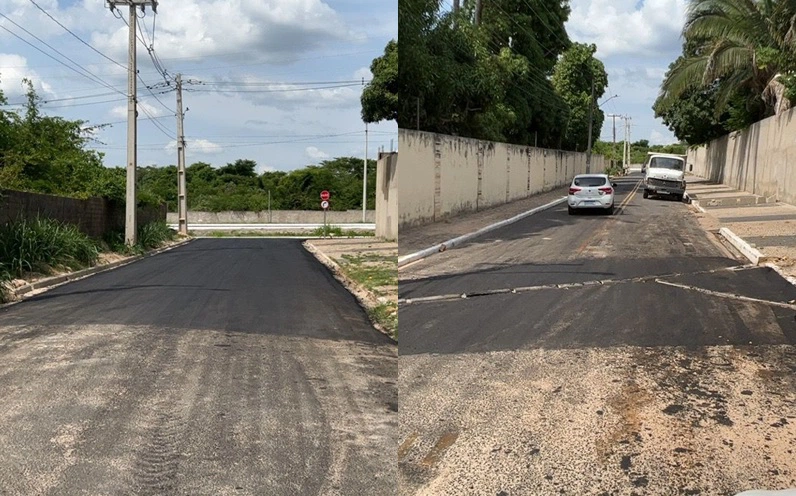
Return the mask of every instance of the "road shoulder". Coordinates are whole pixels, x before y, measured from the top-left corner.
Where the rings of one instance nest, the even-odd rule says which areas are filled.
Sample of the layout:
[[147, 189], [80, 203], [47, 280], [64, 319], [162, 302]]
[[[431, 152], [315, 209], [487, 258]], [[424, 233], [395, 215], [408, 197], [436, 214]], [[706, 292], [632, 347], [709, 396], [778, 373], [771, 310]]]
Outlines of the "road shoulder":
[[315, 239], [307, 240], [303, 243], [304, 247], [329, 269], [335, 278], [352, 294], [366, 311], [374, 328], [397, 341], [398, 323], [397, 309], [398, 305], [397, 261], [398, 243], [371, 238], [352, 238], [350, 239]]

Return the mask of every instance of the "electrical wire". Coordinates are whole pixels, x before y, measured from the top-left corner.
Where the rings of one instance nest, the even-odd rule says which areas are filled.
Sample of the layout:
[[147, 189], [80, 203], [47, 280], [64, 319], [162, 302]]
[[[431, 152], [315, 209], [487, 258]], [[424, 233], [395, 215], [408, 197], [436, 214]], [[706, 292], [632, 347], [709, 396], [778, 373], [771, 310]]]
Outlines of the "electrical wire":
[[184, 91], [197, 92], [229, 93], [268, 93], [287, 92], [312, 91], [326, 89], [346, 88], [360, 86], [360, 82], [355, 84], [351, 84], [327, 86], [304, 88], [277, 89], [261, 90], [222, 89], [207, 89], [207, 90], [192, 88], [185, 88]]
[[82, 70], [82, 72], [51, 55], [2, 25], [0, 27], [1, 28], [43, 54], [80, 75], [92, 81], [116, 92], [127, 96], [124, 92], [117, 90], [111, 85], [88, 70], [83, 67], [79, 64], [36, 36], [26, 29], [15, 22], [4, 14], [0, 13], [1, 16], [55, 52], [63, 57]]
[[104, 58], [114, 64], [122, 68], [126, 69], [128, 68], [100, 51], [84, 40], [64, 25], [43, 8], [36, 3], [35, 0], [29, 0], [34, 6], [46, 15], [53, 21], [79, 41]]

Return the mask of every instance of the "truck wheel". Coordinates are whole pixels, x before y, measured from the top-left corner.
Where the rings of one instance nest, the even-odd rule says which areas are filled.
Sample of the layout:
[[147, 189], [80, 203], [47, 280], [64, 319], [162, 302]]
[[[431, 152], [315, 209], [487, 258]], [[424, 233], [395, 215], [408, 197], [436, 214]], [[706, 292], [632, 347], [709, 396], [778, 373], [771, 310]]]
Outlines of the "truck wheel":
[[648, 190], [645, 189], [643, 192], [643, 198], [645, 199], [649, 198], [649, 194]]

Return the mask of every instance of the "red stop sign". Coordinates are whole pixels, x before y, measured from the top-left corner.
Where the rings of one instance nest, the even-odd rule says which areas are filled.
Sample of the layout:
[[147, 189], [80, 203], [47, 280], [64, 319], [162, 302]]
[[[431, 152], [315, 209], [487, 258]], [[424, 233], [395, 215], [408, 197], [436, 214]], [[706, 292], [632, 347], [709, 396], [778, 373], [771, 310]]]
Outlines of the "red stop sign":
[[325, 190], [321, 192], [320, 195], [321, 200], [326, 201], [327, 201], [330, 199], [330, 195], [329, 191]]

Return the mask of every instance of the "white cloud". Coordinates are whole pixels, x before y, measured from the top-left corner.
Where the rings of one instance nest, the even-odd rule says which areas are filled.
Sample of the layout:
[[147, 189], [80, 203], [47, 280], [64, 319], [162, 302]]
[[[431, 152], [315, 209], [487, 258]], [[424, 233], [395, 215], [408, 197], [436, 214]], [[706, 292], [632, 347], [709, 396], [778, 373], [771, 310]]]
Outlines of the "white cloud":
[[572, 11], [566, 28], [574, 40], [597, 44], [599, 57], [609, 57], [617, 55], [657, 56], [664, 52], [679, 52], [680, 42], [679, 35], [684, 24], [687, 0], [645, 0], [638, 9], [636, 0], [573, 0]]
[[665, 134], [657, 130], [652, 130], [649, 137], [650, 144], [655, 145], [667, 145], [677, 143], [678, 141], [670, 132]]
[[[258, 61], [286, 61], [335, 41], [365, 42], [365, 35], [350, 28], [330, 6], [320, 0], [273, 0], [266, 2], [259, 0], [216, 0], [210, 1], [186, 0], [182, 3], [162, 2], [158, 7], [156, 49], [161, 57], [208, 57], [239, 52], [238, 60], [247, 62]], [[93, 45], [109, 47], [116, 57], [122, 57], [126, 52], [128, 33], [127, 27], [120, 21], [113, 20], [111, 12], [107, 12], [108, 26], [105, 30], [92, 33], [91, 40]], [[152, 13], [148, 13], [141, 23], [151, 28]]]
[[[209, 84], [204, 87], [199, 87], [204, 91], [216, 92], [226, 97], [245, 100], [260, 106], [266, 106], [283, 109], [310, 108], [342, 108], [359, 107], [362, 85], [350, 83], [322, 85], [315, 87], [271, 81], [265, 79], [248, 76], [237, 78], [237, 82], [241, 82], [246, 84], [224, 85]], [[224, 83], [223, 79], [212, 83]]]
[[[222, 146], [205, 139], [186, 139], [186, 156], [190, 156], [194, 157], [200, 155], [215, 155], [223, 152]], [[177, 148], [177, 143], [175, 140], [171, 140], [164, 148], [165, 151], [174, 152]]]
[[27, 88], [23, 85], [22, 80], [26, 78], [30, 79], [34, 83], [34, 88], [40, 96], [55, 95], [50, 85], [42, 81], [41, 77], [32, 69], [28, 65], [27, 58], [14, 54], [0, 53], [0, 87], [7, 98], [19, 97], [25, 95]]
[[359, 80], [363, 79], [368, 80], [372, 78], [372, 73], [369, 68], [370, 67], [363, 67], [355, 71], [354, 75], [353, 75], [355, 80]]
[[329, 158], [329, 155], [326, 153], [313, 146], [305, 147], [305, 155], [309, 158], [315, 160], [324, 160]]
[[[138, 106], [139, 118], [151, 117], [159, 117], [169, 114], [166, 109], [159, 105], [156, 106], [143, 101], [139, 101]], [[110, 112], [112, 116], [120, 118], [126, 118], [128, 110], [127, 104], [114, 107]]]

